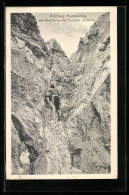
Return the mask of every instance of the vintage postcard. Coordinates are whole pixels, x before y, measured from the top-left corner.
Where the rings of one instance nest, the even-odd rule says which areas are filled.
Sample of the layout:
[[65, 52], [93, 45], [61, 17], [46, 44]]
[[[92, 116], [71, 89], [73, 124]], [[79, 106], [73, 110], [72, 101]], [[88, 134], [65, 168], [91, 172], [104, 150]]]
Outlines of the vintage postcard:
[[6, 89], [6, 179], [15, 179], [117, 179], [118, 174], [117, 149], [117, 7], [6, 7]]

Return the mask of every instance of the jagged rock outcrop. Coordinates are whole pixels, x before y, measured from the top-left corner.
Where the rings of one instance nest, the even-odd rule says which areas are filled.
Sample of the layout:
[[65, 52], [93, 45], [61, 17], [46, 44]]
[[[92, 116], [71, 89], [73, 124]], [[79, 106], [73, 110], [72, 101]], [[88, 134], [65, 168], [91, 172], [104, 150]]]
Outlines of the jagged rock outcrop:
[[[46, 46], [47, 48], [50, 52], [53, 57], [53, 54], [58, 54], [58, 58], [59, 57], [59, 53], [61, 57], [66, 57], [67, 60], [67, 57], [65, 53], [62, 49], [60, 45], [59, 46], [59, 42], [58, 44], [57, 41], [53, 38], [54, 39], [50, 39], [49, 42], [46, 42]], [[60, 60], [59, 58], [58, 60]]]
[[[57, 41], [53, 39], [46, 43], [42, 39], [37, 25], [36, 18], [31, 14], [11, 14], [11, 94], [12, 128], [11, 132], [12, 142], [12, 174], [36, 174], [40, 175], [47, 174], [78, 174], [109, 173], [111, 169], [110, 155], [111, 151], [110, 146], [111, 139], [110, 132], [110, 126], [111, 122], [110, 113], [110, 23], [109, 14], [107, 13], [99, 17], [84, 38], [81, 38], [78, 46], [78, 50], [68, 59], [66, 55]], [[59, 93], [61, 104], [61, 110], [62, 118], [59, 122], [57, 112], [54, 106], [48, 109], [45, 102], [45, 96], [48, 91], [51, 81], [55, 86]]]

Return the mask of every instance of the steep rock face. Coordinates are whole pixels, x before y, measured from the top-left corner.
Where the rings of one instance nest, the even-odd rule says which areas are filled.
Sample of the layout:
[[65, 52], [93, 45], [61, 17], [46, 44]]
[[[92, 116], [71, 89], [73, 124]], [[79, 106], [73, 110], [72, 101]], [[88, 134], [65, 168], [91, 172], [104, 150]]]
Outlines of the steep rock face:
[[81, 153], [80, 168], [85, 173], [110, 173], [110, 143], [111, 139], [110, 134], [110, 102], [110, 40], [110, 24], [109, 15], [110, 14], [106, 13], [99, 18], [91, 28], [89, 32], [87, 32], [85, 37], [81, 39], [79, 43], [78, 50], [72, 56], [70, 60], [73, 67], [73, 69], [77, 63], [80, 70], [75, 78], [75, 83], [78, 85], [73, 95], [71, 105], [72, 103], [73, 107], [67, 118], [75, 124], [75, 129], [77, 129], [81, 135], [82, 139], [83, 149]]
[[[11, 133], [12, 141], [12, 174], [64, 174], [97, 173], [110, 173], [110, 41], [109, 30], [110, 32], [109, 14], [107, 13], [100, 17], [92, 27], [85, 37], [80, 40], [78, 49], [69, 60], [57, 41], [53, 39], [45, 43], [40, 34], [35, 17], [31, 14], [11, 14], [11, 93], [12, 129]], [[62, 120], [58, 121], [58, 116], [54, 106], [50, 109], [46, 108], [45, 95], [48, 91], [51, 81], [55, 85], [60, 97], [61, 105]]]
[[[57, 114], [53, 107], [50, 114], [48, 109], [45, 105], [45, 94], [47, 93], [51, 80], [55, 78], [55, 73], [54, 68], [60, 75], [61, 68], [67, 64], [68, 60], [58, 43], [56, 43], [57, 46], [51, 44], [51, 39], [50, 44], [53, 48], [55, 47], [56, 52], [50, 51], [48, 46], [40, 36], [35, 17], [31, 14], [12, 14], [11, 17], [11, 83], [11, 99], [12, 125], [11, 136], [12, 140], [11, 144], [12, 152], [12, 174], [59, 174], [67, 172], [79, 172], [75, 169], [71, 170], [71, 160], [67, 145], [64, 140], [67, 140], [67, 136], [64, 131], [61, 124], [55, 124], [57, 119]], [[59, 58], [60, 64], [59, 68], [56, 67]]]
[[[45, 143], [43, 140], [43, 135], [42, 110], [44, 105], [44, 101], [42, 96], [45, 89], [49, 84], [49, 82], [51, 75], [49, 59], [49, 52], [48, 52], [43, 39], [40, 36], [35, 17], [30, 14], [12, 14], [11, 17], [11, 65], [11, 99], [12, 107], [11, 105], [12, 119], [13, 123], [12, 124], [12, 168], [13, 166], [12, 173], [15, 174], [34, 174], [34, 162], [31, 157], [33, 152], [30, 151], [25, 137], [30, 140], [31, 143], [33, 139], [33, 147], [35, 151], [38, 151], [38, 155], [36, 155], [36, 159], [39, 155], [39, 157], [45, 165], [46, 159], [42, 154], [45, 148]], [[22, 140], [19, 134], [19, 130], [23, 133]], [[25, 161], [21, 156], [27, 156]], [[17, 128], [17, 120], [19, 124], [19, 128]]]

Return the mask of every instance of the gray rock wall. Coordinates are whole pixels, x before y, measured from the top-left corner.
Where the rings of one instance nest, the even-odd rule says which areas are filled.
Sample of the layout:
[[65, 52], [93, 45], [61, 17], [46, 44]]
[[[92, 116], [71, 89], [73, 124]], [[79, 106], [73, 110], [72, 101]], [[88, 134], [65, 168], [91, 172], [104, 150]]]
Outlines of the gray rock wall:
[[[11, 33], [12, 37], [11, 42], [11, 95], [12, 127], [11, 134], [12, 140], [11, 144], [12, 152], [12, 174], [52, 174], [109, 173], [111, 169], [110, 164], [110, 155], [111, 151], [110, 146], [111, 139], [110, 134], [110, 57], [110, 29], [109, 14], [105, 14], [99, 18], [91, 28], [88, 34], [80, 40], [78, 49], [69, 60], [59, 44], [53, 38], [49, 42], [45, 43], [40, 34], [35, 17], [31, 14], [12, 14], [11, 19]], [[45, 96], [50, 86], [50, 82], [53, 82], [58, 90], [60, 95], [62, 119], [59, 122], [57, 113], [54, 107], [50, 109], [47, 108], [45, 102]]]

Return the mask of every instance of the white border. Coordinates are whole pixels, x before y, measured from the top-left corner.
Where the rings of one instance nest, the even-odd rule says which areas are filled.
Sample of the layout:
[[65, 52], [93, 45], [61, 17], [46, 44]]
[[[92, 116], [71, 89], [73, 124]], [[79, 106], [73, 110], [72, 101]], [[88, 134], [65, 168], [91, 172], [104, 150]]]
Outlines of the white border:
[[[6, 179], [14, 180], [15, 179], [21, 179], [19, 180], [28, 179], [117, 179], [118, 175], [118, 162], [117, 139], [117, 7], [6, 7]], [[11, 39], [10, 18], [10, 13], [27, 13], [27, 12], [31, 13], [50, 12], [54, 13], [55, 12], [110, 12], [110, 21], [111, 43], [111, 174], [84, 174], [64, 175], [11, 175], [11, 42], [10, 44]]]

